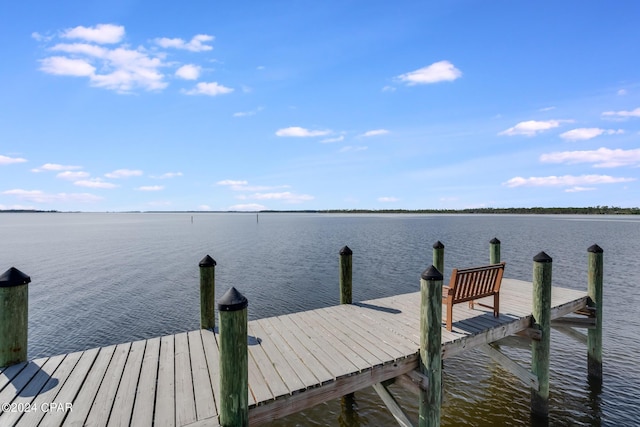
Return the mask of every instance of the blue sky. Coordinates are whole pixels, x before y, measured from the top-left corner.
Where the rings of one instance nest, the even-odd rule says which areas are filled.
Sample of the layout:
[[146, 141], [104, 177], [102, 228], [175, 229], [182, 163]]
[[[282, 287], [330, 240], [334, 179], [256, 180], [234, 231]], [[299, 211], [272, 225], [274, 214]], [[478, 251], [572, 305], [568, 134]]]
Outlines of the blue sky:
[[105, 2], [24, 0], [0, 6], [0, 44], [3, 54], [0, 78], [0, 209], [24, 208], [91, 211], [168, 210], [347, 209], [593, 206], [640, 206], [640, 24], [640, 2], [525, 1], [235, 1], [148, 2], [123, 0]]

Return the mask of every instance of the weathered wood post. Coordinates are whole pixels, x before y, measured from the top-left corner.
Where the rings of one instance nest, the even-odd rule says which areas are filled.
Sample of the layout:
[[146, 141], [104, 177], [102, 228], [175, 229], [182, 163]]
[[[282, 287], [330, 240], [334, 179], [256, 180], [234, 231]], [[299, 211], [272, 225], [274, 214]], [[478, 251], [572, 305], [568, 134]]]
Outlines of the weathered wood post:
[[199, 263], [200, 279], [200, 302], [201, 316], [200, 325], [201, 329], [207, 329], [214, 330], [215, 326], [215, 271], [216, 261], [207, 254]]
[[352, 304], [352, 250], [346, 245], [339, 251], [339, 270], [340, 304]]
[[440, 425], [441, 414], [442, 370], [441, 354], [442, 348], [441, 342], [442, 314], [442, 293], [443, 277], [439, 270], [433, 265], [422, 273], [420, 282], [421, 288], [420, 333], [420, 360], [419, 369], [428, 379], [429, 387], [427, 391], [421, 389], [420, 393], [419, 414], [419, 427], [435, 427]]
[[590, 299], [589, 305], [596, 308], [596, 324], [594, 329], [588, 329], [587, 341], [588, 353], [588, 376], [591, 380], [602, 381], [602, 352], [603, 300], [603, 249], [595, 244], [588, 248], [588, 295]]
[[552, 258], [543, 252], [539, 252], [533, 259], [533, 315], [535, 323], [533, 327], [541, 331], [541, 339], [532, 341], [532, 361], [531, 370], [538, 378], [539, 390], [531, 389], [531, 411], [534, 416], [548, 418], [549, 393], [550, 338], [552, 275]]
[[443, 243], [439, 241], [433, 244], [433, 259], [432, 264], [442, 275], [444, 272], [444, 251], [445, 247]]
[[248, 351], [247, 312], [248, 300], [232, 286], [222, 297], [218, 302], [219, 318], [219, 350], [220, 394], [220, 408], [219, 421], [221, 426], [226, 427], [248, 426]]
[[490, 264], [497, 264], [501, 262], [501, 257], [500, 248], [501, 242], [495, 236], [490, 242]]
[[7, 366], [26, 361], [27, 357], [28, 331], [28, 285], [31, 281], [30, 277], [12, 266], [9, 270], [0, 275], [0, 367]]

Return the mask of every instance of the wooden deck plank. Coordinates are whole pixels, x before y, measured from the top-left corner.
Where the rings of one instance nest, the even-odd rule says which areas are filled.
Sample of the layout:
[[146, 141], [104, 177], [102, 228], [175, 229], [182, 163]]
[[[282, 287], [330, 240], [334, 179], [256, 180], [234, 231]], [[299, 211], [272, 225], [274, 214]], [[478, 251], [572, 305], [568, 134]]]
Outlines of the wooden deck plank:
[[135, 402], [136, 392], [146, 345], [146, 341], [136, 341], [132, 343], [126, 363], [114, 402], [114, 408], [117, 409], [112, 411], [108, 424], [106, 424], [110, 427], [130, 426], [133, 407]]
[[42, 388], [31, 402], [34, 407], [39, 409], [35, 411], [25, 412], [20, 419], [21, 426], [32, 427], [36, 427], [45, 414], [41, 409], [43, 404], [48, 404], [55, 401], [55, 397], [68, 378], [82, 356], [83, 352], [75, 352], [66, 355], [55, 371], [47, 380]]
[[254, 402], [257, 404], [261, 404], [274, 399], [273, 394], [261, 372], [252, 352], [248, 350], [248, 390], [249, 398], [253, 397]]
[[156, 394], [156, 388], [158, 368], [160, 353], [160, 337], [147, 340], [144, 352], [138, 385], [136, 390], [135, 401], [131, 421], [131, 426], [149, 426], [153, 425], [154, 406]]
[[[67, 416], [73, 412], [73, 403], [77, 394], [86, 380], [88, 374], [95, 361], [101, 348], [94, 348], [83, 352], [80, 359], [75, 366], [69, 376], [61, 387], [58, 387], [58, 391], [54, 398], [46, 402], [47, 404], [54, 403], [56, 409], [58, 404], [61, 405], [71, 404], [69, 410], [53, 410], [45, 415], [44, 411], [40, 413], [40, 418], [46, 415], [47, 419], [46, 423], [49, 425], [61, 425], [65, 418]], [[60, 406], [64, 408], [67, 406]]]
[[272, 336], [266, 332], [261, 322], [257, 321], [252, 321], [249, 326], [251, 331], [258, 340], [260, 346], [281, 379], [286, 390], [286, 393], [277, 394], [276, 397], [280, 395], [289, 394], [302, 390], [306, 388], [305, 384], [301, 381], [298, 375], [286, 358], [282, 353], [282, 349], [277, 346], [272, 340]]
[[[219, 386], [220, 382], [219, 369], [219, 349], [215, 334], [212, 330], [200, 330], [207, 363], [209, 370], [209, 376], [213, 389], [214, 398], [216, 407], [216, 413], [220, 413], [219, 401], [220, 391]], [[249, 405], [255, 404], [253, 397], [249, 392]]]
[[[64, 354], [50, 358], [38, 359], [37, 361], [31, 362], [17, 368], [19, 375], [14, 375], [12, 380], [0, 393], [0, 403], [30, 404], [34, 398], [51, 376], [48, 372], [53, 373], [57, 368], [64, 358]], [[19, 419], [22, 414], [15, 412], [0, 411], [0, 425], [12, 425]]]
[[174, 352], [175, 350], [175, 392], [176, 426], [182, 426], [186, 424], [195, 422], [197, 420], [196, 413], [194, 393], [191, 371], [191, 362], [190, 358], [188, 337], [187, 333], [180, 333], [175, 335]]
[[284, 354], [287, 354], [287, 359], [295, 368], [297, 373], [307, 388], [321, 384], [333, 378], [332, 376], [316, 358], [305, 348], [301, 345], [297, 339], [281, 326], [280, 321], [275, 318], [267, 318], [259, 320], [265, 324], [265, 328]]
[[44, 360], [39, 359], [32, 362], [24, 362], [6, 367], [0, 368], [0, 392], [7, 386], [11, 383], [14, 378], [24, 369], [30, 365], [30, 364], [40, 362], [38, 366], [42, 366]]
[[106, 371], [112, 359], [116, 346], [112, 345], [107, 347], [100, 348], [97, 357], [76, 397], [73, 402], [73, 411], [67, 415], [62, 426], [69, 427], [79, 427], [84, 425], [88, 414], [91, 408], [99, 388], [103, 380]]
[[113, 356], [98, 390], [89, 413], [85, 422], [86, 426], [104, 426], [110, 415], [115, 397], [124, 369], [131, 345], [131, 343], [125, 343], [119, 345], [115, 348]]
[[296, 328], [293, 328], [294, 332], [287, 327], [287, 322], [280, 317], [275, 317], [267, 319], [267, 320], [278, 332], [292, 349], [298, 357], [314, 374], [318, 380], [318, 383], [322, 384], [335, 378], [334, 376], [327, 368], [317, 357], [317, 355], [303, 344], [300, 339], [295, 333]]
[[175, 335], [161, 337], [160, 344], [160, 355], [158, 365], [157, 387], [154, 417], [154, 426], [162, 426], [171, 427], [175, 426], [175, 413], [176, 409], [175, 390]]
[[[291, 393], [279, 372], [285, 370], [286, 365], [280, 367], [280, 371], [275, 367], [275, 360], [278, 356], [278, 351], [273, 352], [272, 357], [265, 352], [265, 347], [261, 344], [252, 345], [248, 347], [249, 352], [255, 361], [256, 365], [269, 388], [274, 398], [284, 395]], [[249, 334], [254, 337], [259, 337], [262, 341], [263, 339], [256, 330], [254, 321], [248, 324], [248, 328]]]
[[196, 411], [196, 418], [199, 420], [209, 418], [217, 415], [213, 394], [213, 390], [204, 351], [202, 337], [199, 329], [188, 333], [189, 346], [191, 354], [192, 368], [192, 373], [194, 392]]

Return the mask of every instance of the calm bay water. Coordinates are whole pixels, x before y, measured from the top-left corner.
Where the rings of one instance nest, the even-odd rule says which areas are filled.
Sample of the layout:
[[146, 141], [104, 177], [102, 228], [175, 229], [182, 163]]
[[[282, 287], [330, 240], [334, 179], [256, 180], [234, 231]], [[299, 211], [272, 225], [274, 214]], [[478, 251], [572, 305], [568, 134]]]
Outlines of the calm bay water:
[[[543, 250], [553, 258], [553, 285], [584, 290], [587, 282], [587, 248], [595, 242], [604, 249], [604, 383], [601, 391], [591, 389], [586, 378], [586, 348], [557, 331], [552, 331], [550, 426], [640, 426], [640, 218], [623, 216], [394, 215], [260, 214], [258, 223], [255, 214], [7, 214], [0, 214], [0, 271], [14, 266], [30, 276], [29, 359], [191, 330], [199, 328], [198, 261], [208, 253], [217, 261], [216, 282], [218, 297], [233, 285], [249, 299], [249, 319], [254, 319], [332, 305], [338, 302], [338, 251], [346, 243], [354, 252], [354, 300], [364, 300], [419, 290], [419, 275], [431, 262], [431, 245], [439, 239], [445, 244], [445, 280], [452, 268], [487, 264], [490, 238], [497, 237], [502, 241], [502, 259], [507, 262], [506, 277], [531, 281], [533, 256]], [[445, 361], [444, 378], [443, 426], [534, 425], [529, 416], [529, 390], [482, 354], [474, 351]], [[317, 406], [311, 410], [274, 422], [271, 426], [372, 426], [396, 424], [373, 390], [356, 392], [356, 412], [344, 415], [339, 400]], [[410, 416], [417, 420], [417, 397], [391, 386]], [[528, 367], [530, 352], [506, 347], [505, 352]]]

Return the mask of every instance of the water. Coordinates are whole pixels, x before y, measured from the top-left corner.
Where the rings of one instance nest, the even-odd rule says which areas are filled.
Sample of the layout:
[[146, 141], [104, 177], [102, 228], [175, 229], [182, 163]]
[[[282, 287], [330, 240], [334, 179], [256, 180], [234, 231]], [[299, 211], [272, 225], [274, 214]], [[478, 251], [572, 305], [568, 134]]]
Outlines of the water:
[[[497, 237], [502, 241], [502, 259], [507, 262], [506, 277], [531, 281], [532, 257], [543, 250], [553, 258], [553, 285], [586, 290], [587, 247], [597, 242], [604, 250], [604, 383], [600, 393], [587, 383], [585, 347], [557, 331], [552, 331], [550, 426], [640, 426], [640, 311], [638, 257], [640, 250], [640, 218], [623, 216], [359, 215], [301, 214], [261, 214], [257, 223], [255, 214], [0, 214], [0, 271], [14, 266], [30, 276], [29, 359], [190, 330], [199, 328], [198, 262], [208, 253], [217, 261], [216, 273], [217, 297], [234, 285], [249, 299], [249, 318], [254, 319], [332, 305], [338, 303], [338, 251], [346, 244], [354, 251], [354, 300], [370, 299], [419, 290], [419, 275], [431, 262], [431, 245], [440, 239], [445, 245], [445, 279], [453, 267], [487, 264], [490, 238]], [[529, 416], [529, 390], [481, 353], [474, 351], [445, 361], [442, 426], [536, 425]], [[275, 422], [270, 426], [367, 426], [396, 424], [373, 390], [365, 390], [355, 394], [355, 412], [342, 411], [339, 399]], [[392, 385], [392, 390], [412, 419], [417, 420], [417, 397]], [[504, 352], [528, 367], [530, 352], [507, 347]]]

